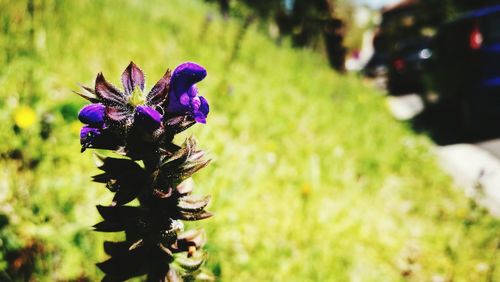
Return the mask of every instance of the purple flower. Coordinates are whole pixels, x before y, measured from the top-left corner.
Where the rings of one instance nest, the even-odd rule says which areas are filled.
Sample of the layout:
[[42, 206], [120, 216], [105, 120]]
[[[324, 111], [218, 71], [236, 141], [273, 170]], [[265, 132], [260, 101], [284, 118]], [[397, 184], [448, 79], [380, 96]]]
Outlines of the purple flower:
[[92, 104], [88, 105], [81, 109], [78, 116], [79, 119], [82, 123], [90, 125], [96, 127], [101, 127], [104, 125], [104, 121], [105, 111], [106, 110], [105, 106], [99, 103], [94, 103], [96, 104]]
[[119, 146], [126, 146], [125, 151], [137, 151], [149, 143], [159, 142], [161, 138], [166, 138], [187, 128], [196, 122], [205, 123], [209, 110], [208, 101], [203, 97], [198, 95], [198, 90], [195, 84], [205, 78], [207, 73], [203, 67], [195, 63], [187, 62], [180, 65], [172, 72], [168, 70], [158, 82], [145, 95], [145, 79], [143, 71], [132, 62], [131, 62], [121, 76], [122, 90], [116, 87], [107, 81], [101, 73], [97, 75], [94, 88], [84, 87], [85, 94], [77, 93], [92, 103], [84, 107], [80, 112], [78, 118], [84, 125], [81, 131], [80, 138], [82, 149], [89, 148], [103, 149], [108, 148], [115, 149]]
[[120, 142], [114, 134], [108, 130], [100, 128], [93, 127], [89, 125], [86, 125], [81, 128], [80, 133], [80, 142], [82, 146], [82, 152], [88, 148], [103, 149], [116, 149]]
[[146, 131], [152, 132], [161, 126], [162, 116], [159, 112], [152, 108], [148, 106], [138, 105], [135, 110], [134, 121], [139, 127], [146, 129]]
[[[104, 273], [103, 281], [124, 281], [137, 276], [146, 276], [147, 281], [174, 281], [211, 279], [200, 269], [206, 258], [202, 249], [205, 239], [204, 233], [199, 231], [183, 233], [183, 220], [190, 221], [202, 220], [213, 215], [205, 209], [211, 198], [192, 195], [192, 186], [186, 180], [209, 163], [204, 151], [199, 149], [194, 138], [190, 137], [181, 145], [176, 143], [176, 135], [197, 123], [205, 123], [209, 108], [207, 101], [199, 95], [195, 84], [206, 76], [206, 69], [194, 63], [185, 63], [177, 67], [173, 73], [169, 69], [149, 92], [145, 92], [145, 77], [141, 69], [131, 62], [121, 76], [122, 90], [107, 81], [101, 73], [97, 75], [94, 88], [83, 87], [85, 94], [76, 93], [92, 103], [81, 110], [77, 118], [84, 124], [80, 131], [81, 152], [88, 148], [113, 150], [122, 157], [116, 158], [96, 154], [98, 167], [103, 172], [93, 176], [93, 181], [104, 184], [115, 195], [110, 205], [96, 207], [104, 220], [93, 226], [96, 232], [124, 232], [123, 241], [104, 243], [104, 250], [111, 257], [97, 265]], [[135, 199], [139, 200], [137, 204], [126, 205]], [[177, 261], [177, 254], [182, 257]]]
[[86, 150], [86, 149], [90, 147], [95, 148], [105, 148], [108, 146], [104, 144], [106, 139], [102, 138], [102, 130], [98, 128], [92, 127], [88, 125], [86, 125], [81, 128], [80, 135], [80, 143], [82, 146], [82, 152]]
[[145, 82], [144, 75], [141, 69], [131, 62], [122, 74], [121, 79], [123, 85], [124, 91], [120, 90], [106, 80], [100, 72], [96, 79], [94, 92], [96, 97], [105, 107], [105, 112], [110, 121], [123, 122], [133, 117], [133, 111], [132, 98], [138, 98], [133, 95], [136, 89], [138, 93], [143, 93]]
[[207, 74], [206, 70], [201, 66], [195, 63], [187, 62], [180, 65], [174, 69], [170, 83], [169, 99], [168, 106], [166, 110], [168, 113], [177, 114], [182, 114], [187, 113], [193, 117], [197, 122], [206, 123], [206, 118], [209, 112], [209, 106], [207, 100], [203, 97], [198, 95], [198, 90], [194, 84], [205, 78]]
[[81, 128], [80, 135], [80, 142], [82, 146], [82, 151], [89, 147], [102, 147], [103, 143], [101, 139], [102, 131], [105, 126], [105, 121], [106, 107], [99, 103], [95, 103], [86, 106], [80, 110], [78, 117], [80, 121], [86, 125]]
[[80, 135], [80, 140], [82, 145], [84, 145], [86, 143], [92, 143], [92, 140], [98, 136], [101, 135], [101, 130], [97, 128], [91, 127], [87, 125], [81, 128]]

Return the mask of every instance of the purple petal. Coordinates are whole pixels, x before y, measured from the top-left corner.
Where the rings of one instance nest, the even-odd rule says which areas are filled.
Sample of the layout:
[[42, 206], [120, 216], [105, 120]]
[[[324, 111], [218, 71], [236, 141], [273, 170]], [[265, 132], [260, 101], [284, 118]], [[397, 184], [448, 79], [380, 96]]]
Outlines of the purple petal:
[[199, 111], [205, 114], [205, 116], [208, 116], [209, 110], [209, 106], [208, 102], [203, 96], [199, 96], [200, 101], [201, 103], [199, 109]]
[[134, 120], [135, 124], [147, 130], [148, 131], [152, 131], [160, 127], [162, 119], [162, 115], [159, 112], [152, 108], [147, 106], [144, 106], [140, 105], [142, 106], [137, 106], [136, 109]]
[[[191, 97], [189, 92], [193, 93], [192, 91], [188, 91], [188, 92], [180, 93], [174, 94], [176, 93], [171, 92], [169, 96], [167, 109], [165, 110], [169, 113], [177, 114], [184, 113], [188, 112], [190, 109], [191, 102], [193, 98]], [[191, 87], [192, 88], [195, 86]], [[198, 92], [193, 92], [196, 93]]]
[[180, 105], [181, 104], [185, 106], [188, 106], [190, 104], [190, 100], [191, 100], [188, 94], [187, 93], [183, 93], [179, 98]]
[[82, 152], [88, 148], [103, 149], [116, 149], [120, 142], [119, 139], [108, 131], [93, 127], [89, 126], [82, 126], [80, 133], [80, 142], [82, 146]]
[[193, 97], [191, 100], [191, 109], [194, 111], [198, 111], [199, 108], [201, 104], [201, 102], [199, 98], [200, 97]]
[[178, 98], [173, 95], [170, 95], [168, 101], [168, 105], [166, 109], [166, 112], [172, 114], [179, 114], [187, 112], [187, 110], [190, 108], [186, 105], [183, 105], [178, 99]]
[[199, 105], [197, 109], [194, 109], [193, 113], [195, 121], [201, 123], [205, 124], [206, 123], [206, 119], [209, 112], [209, 105], [206, 99], [202, 96], [198, 96]]
[[148, 94], [146, 100], [147, 98], [147, 103], [150, 105], [158, 105], [160, 104], [166, 99], [168, 92], [171, 76], [171, 71], [167, 70], [163, 77], [158, 81]]
[[144, 90], [144, 86], [145, 82], [144, 75], [141, 69], [138, 67], [132, 62], [131, 62], [122, 74], [121, 78], [122, 82], [125, 92], [125, 94], [130, 95], [134, 90], [137, 86], [142, 90], [140, 91]]
[[171, 82], [171, 89], [177, 96], [188, 91], [191, 86], [205, 78], [207, 74], [206, 69], [199, 65], [195, 63], [191, 62], [186, 62], [176, 67], [173, 72]]
[[190, 97], [196, 97], [198, 94], [198, 88], [194, 85], [190, 87], [187, 92]]
[[95, 140], [101, 133], [101, 132], [98, 128], [94, 128], [89, 126], [84, 126], [81, 128], [80, 135], [80, 142], [82, 146], [81, 152], [84, 152], [87, 148], [92, 147], [94, 147], [95, 141]]
[[101, 134], [101, 133], [100, 129], [96, 128], [86, 125], [81, 128], [80, 135], [80, 139], [82, 146], [84, 142], [90, 138], [92, 138]]
[[199, 111], [195, 111], [194, 114], [194, 118], [196, 122], [206, 124], [206, 116], [203, 112]]
[[96, 79], [95, 84], [95, 88], [96, 96], [106, 105], [121, 105], [126, 106], [126, 100], [124, 94], [111, 84], [106, 81], [102, 73], [99, 73]]
[[95, 103], [97, 104], [91, 104], [86, 106], [80, 110], [78, 117], [81, 122], [95, 127], [101, 127], [104, 123], [105, 110], [105, 106], [101, 104]]

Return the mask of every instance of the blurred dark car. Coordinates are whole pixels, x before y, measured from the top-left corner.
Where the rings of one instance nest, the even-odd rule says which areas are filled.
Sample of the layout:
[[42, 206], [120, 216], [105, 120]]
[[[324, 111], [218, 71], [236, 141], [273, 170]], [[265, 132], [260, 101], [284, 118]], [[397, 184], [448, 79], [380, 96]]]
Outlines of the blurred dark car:
[[421, 0], [405, 0], [392, 5], [384, 7], [381, 12], [382, 20], [376, 31], [373, 43], [374, 49], [374, 55], [365, 67], [363, 73], [369, 77], [377, 77], [382, 75], [386, 77], [386, 87], [392, 95], [404, 94], [418, 92], [424, 87], [421, 81], [422, 61], [427, 59], [429, 54], [428, 48], [429, 40], [429, 36], [435, 32], [435, 23], [433, 13], [422, 14], [425, 10]]
[[428, 65], [428, 87], [437, 97], [438, 104], [449, 106], [457, 111], [459, 120], [466, 131], [481, 131], [492, 126], [500, 127], [500, 5], [495, 5], [466, 13], [444, 25], [440, 28], [432, 43], [432, 57]]
[[390, 94], [394, 95], [412, 93], [420, 93], [424, 91], [425, 87], [422, 78], [425, 62], [430, 58], [432, 53], [430, 47], [430, 37], [422, 36], [404, 39], [403, 39], [395, 43], [394, 47], [389, 60], [388, 69], [388, 89]]
[[375, 78], [388, 75], [387, 74], [387, 67], [389, 59], [387, 54], [382, 52], [375, 52], [367, 63], [364, 67], [362, 72], [366, 77]]

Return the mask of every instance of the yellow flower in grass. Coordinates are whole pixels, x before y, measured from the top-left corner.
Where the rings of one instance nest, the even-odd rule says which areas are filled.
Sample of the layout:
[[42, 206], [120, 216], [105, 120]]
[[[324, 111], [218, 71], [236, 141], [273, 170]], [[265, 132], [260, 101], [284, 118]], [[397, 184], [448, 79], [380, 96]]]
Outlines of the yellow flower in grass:
[[303, 184], [301, 191], [301, 195], [304, 197], [308, 197], [312, 192], [312, 188], [310, 184], [308, 183], [304, 183], [306, 184]]
[[13, 116], [15, 124], [20, 128], [23, 129], [29, 128], [31, 126], [37, 121], [37, 117], [35, 112], [31, 107], [25, 106], [21, 106], [15, 110]]

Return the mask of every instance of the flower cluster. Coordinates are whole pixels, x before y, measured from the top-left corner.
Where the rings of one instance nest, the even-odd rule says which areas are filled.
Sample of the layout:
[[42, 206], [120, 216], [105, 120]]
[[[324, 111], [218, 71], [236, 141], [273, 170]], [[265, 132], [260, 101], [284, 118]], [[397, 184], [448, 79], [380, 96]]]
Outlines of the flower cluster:
[[[94, 88], [84, 87], [85, 92], [78, 94], [92, 103], [81, 109], [78, 118], [84, 124], [79, 135], [83, 153], [87, 148], [113, 150], [125, 157], [117, 158], [98, 156], [98, 166], [102, 173], [93, 177], [93, 181], [106, 184], [107, 188], [115, 194], [111, 205], [96, 207], [104, 220], [94, 226], [96, 231], [107, 232], [125, 232], [125, 240], [121, 242], [105, 242], [104, 249], [111, 258], [96, 265], [105, 273], [104, 281], [120, 281], [146, 274], [148, 281], [178, 281], [182, 279], [209, 278], [200, 268], [205, 259], [201, 249], [206, 239], [202, 230], [184, 232], [183, 220], [192, 221], [199, 220], [212, 216], [205, 209], [211, 198], [193, 196], [190, 176], [208, 164], [203, 151], [198, 149], [193, 138], [189, 138], [180, 146], [173, 143], [174, 135], [197, 123], [206, 123], [209, 107], [207, 100], [199, 94], [195, 84], [206, 77], [207, 71], [198, 64], [187, 62], [176, 67], [172, 73], [168, 69], [164, 76], [144, 95], [145, 81], [143, 71], [131, 62], [121, 76], [123, 92], [105, 80], [103, 74], [98, 74]], [[135, 199], [139, 200], [139, 206], [126, 205]]]
[[80, 121], [86, 125], [81, 128], [80, 138], [83, 152], [86, 148], [106, 149], [116, 149], [120, 147], [127, 149], [128, 141], [135, 141], [125, 137], [138, 137], [147, 138], [151, 141], [158, 141], [165, 137], [170, 137], [177, 132], [186, 128], [195, 122], [206, 123], [206, 119], [209, 112], [209, 105], [205, 98], [198, 95], [198, 90], [195, 84], [203, 79], [207, 74], [205, 69], [199, 65], [191, 62], [180, 64], [172, 73], [168, 70], [163, 77], [155, 84], [147, 95], [143, 95], [145, 85], [144, 74], [134, 63], [130, 63], [122, 75], [123, 92], [118, 89], [107, 81], [101, 73], [97, 76], [94, 89], [84, 87], [85, 93], [78, 93], [92, 103], [81, 110], [79, 114]]

